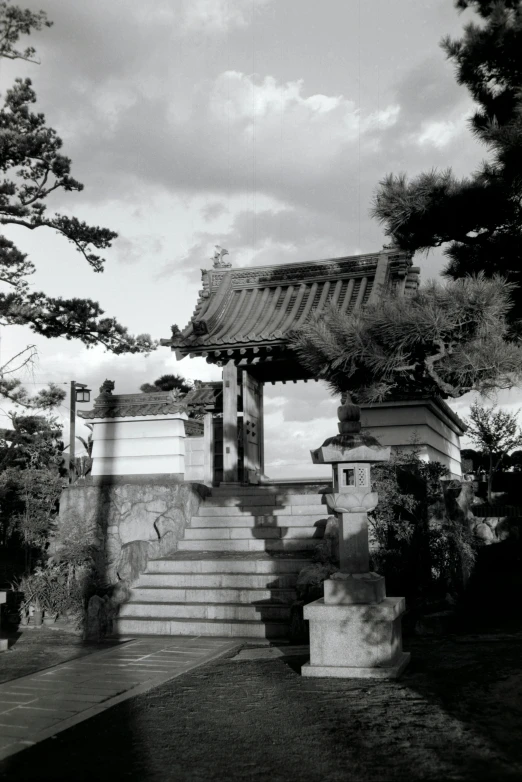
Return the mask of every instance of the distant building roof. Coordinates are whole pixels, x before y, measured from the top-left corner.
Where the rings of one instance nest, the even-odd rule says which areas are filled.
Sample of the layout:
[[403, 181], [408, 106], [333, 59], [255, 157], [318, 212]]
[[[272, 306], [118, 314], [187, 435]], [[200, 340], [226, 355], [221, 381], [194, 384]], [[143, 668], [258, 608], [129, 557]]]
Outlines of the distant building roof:
[[183, 403], [170, 392], [155, 392], [153, 393], [141, 393], [113, 395], [109, 393], [102, 394], [95, 399], [94, 409], [87, 411], [79, 411], [78, 416], [84, 419], [134, 417], [148, 415], [164, 415], [181, 411]]
[[200, 382], [185, 395], [183, 402], [189, 407], [204, 407], [209, 410], [222, 409], [222, 398], [223, 392], [222, 385], [222, 381], [215, 382]]
[[160, 341], [163, 345], [172, 347], [179, 359], [187, 355], [203, 355], [208, 362], [221, 364], [231, 358], [245, 363], [284, 350], [290, 332], [301, 326], [311, 314], [318, 314], [329, 304], [335, 305], [343, 312], [349, 312], [395, 288], [406, 295], [417, 288], [419, 269], [412, 266], [411, 254], [394, 248], [385, 248], [379, 253], [281, 265], [233, 269], [214, 268], [207, 271], [202, 269], [202, 290], [192, 319], [182, 332], [173, 325], [172, 338]]
[[184, 421], [185, 435], [188, 437], [200, 437], [204, 435], [204, 423], [200, 420], [188, 419]]
[[[191, 408], [204, 408], [209, 411], [222, 409], [222, 382], [201, 382], [180, 398], [176, 391], [126, 394], [119, 394], [115, 395], [111, 392], [103, 391], [94, 401], [94, 409], [86, 411], [78, 410], [78, 416], [86, 420], [101, 418], [114, 418], [163, 415], [186, 411], [190, 412]], [[187, 434], [189, 429], [191, 434], [203, 426], [194, 420], [195, 427], [186, 427]]]

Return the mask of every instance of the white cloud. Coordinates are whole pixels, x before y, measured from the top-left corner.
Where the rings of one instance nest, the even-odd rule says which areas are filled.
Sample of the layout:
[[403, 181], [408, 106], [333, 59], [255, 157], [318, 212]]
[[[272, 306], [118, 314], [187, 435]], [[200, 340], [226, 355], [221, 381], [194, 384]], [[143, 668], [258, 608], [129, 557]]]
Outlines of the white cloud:
[[[306, 385], [301, 383], [288, 385], [265, 386], [265, 414], [264, 418], [265, 436], [265, 472], [270, 478], [313, 477], [323, 477], [328, 480], [331, 475], [331, 466], [313, 465], [309, 452], [322, 444], [326, 438], [337, 432], [335, 408], [331, 404], [326, 388], [321, 384], [310, 383]], [[297, 402], [301, 407], [308, 406], [308, 416], [297, 415], [295, 419], [289, 414], [292, 404]]]
[[455, 140], [458, 136], [464, 132], [469, 132], [466, 126], [466, 121], [469, 116], [469, 112], [454, 120], [445, 120], [423, 123], [417, 142], [421, 146], [431, 146], [440, 149], [447, 146]]
[[142, 235], [138, 237], [126, 237], [119, 235], [117, 240], [114, 245], [114, 254], [119, 262], [125, 264], [135, 264], [140, 262], [145, 256], [154, 257], [158, 257], [161, 253], [163, 249], [164, 243], [160, 237], [153, 235]]
[[245, 27], [252, 23], [252, 16], [259, 9], [273, 0], [182, 0], [182, 28], [187, 32], [225, 32], [230, 29]]
[[238, 71], [226, 71], [217, 78], [209, 98], [209, 112], [213, 123], [230, 133], [244, 145], [255, 143], [257, 155], [264, 165], [287, 166], [290, 161], [299, 166], [319, 170], [338, 156], [348, 145], [356, 140], [365, 146], [367, 131], [391, 127], [397, 120], [400, 108], [392, 105], [363, 116], [354, 102], [341, 95], [314, 94], [306, 96], [304, 81], [300, 80], [281, 83], [269, 74], [261, 80]]

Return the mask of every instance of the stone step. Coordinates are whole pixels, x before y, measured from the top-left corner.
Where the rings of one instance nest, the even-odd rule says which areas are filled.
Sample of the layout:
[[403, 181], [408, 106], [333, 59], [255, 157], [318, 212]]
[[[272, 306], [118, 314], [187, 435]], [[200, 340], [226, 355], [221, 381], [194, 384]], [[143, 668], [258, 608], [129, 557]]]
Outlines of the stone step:
[[214, 528], [219, 527], [246, 527], [250, 528], [271, 526], [284, 528], [301, 526], [310, 527], [321, 523], [324, 527], [328, 516], [324, 512], [320, 513], [305, 515], [250, 515], [244, 514], [216, 516], [192, 516], [190, 528], [210, 527]]
[[204, 507], [213, 507], [211, 506], [228, 507], [239, 506], [247, 504], [250, 506], [274, 506], [276, 503], [276, 495], [271, 493], [265, 493], [253, 494], [251, 493], [247, 495], [224, 495], [218, 496], [212, 495], [204, 499]]
[[262, 574], [270, 576], [275, 574], [296, 573], [309, 564], [311, 559], [294, 557], [284, 558], [258, 558], [254, 556], [243, 559], [239, 558], [203, 557], [196, 559], [189, 558], [181, 559], [177, 556], [172, 559], [149, 560], [145, 573], [159, 574], [163, 573], [176, 574], [225, 574], [229, 573], [254, 574]]
[[236, 620], [244, 621], [289, 620], [290, 614], [290, 606], [278, 605], [267, 601], [256, 605], [230, 603], [226, 604], [218, 603], [157, 603], [129, 602], [120, 607], [119, 617], [130, 618], [142, 618], [146, 617], [168, 619], [177, 619]]
[[207, 527], [185, 528], [184, 540], [219, 540], [242, 539], [257, 539], [280, 538], [282, 530], [275, 526], [255, 528], [255, 536], [253, 527], [211, 527]]
[[250, 538], [251, 539], [227, 540], [181, 540], [178, 545], [178, 552], [189, 551], [199, 551], [203, 552], [212, 551], [243, 551], [247, 552], [256, 551], [262, 552], [295, 551], [300, 551], [311, 550], [316, 547], [318, 541], [311, 538], [283, 539], [266, 540]]
[[244, 589], [264, 589], [277, 588], [282, 589], [294, 587], [296, 583], [298, 571], [286, 573], [251, 573], [247, 572], [223, 573], [145, 573], [140, 576], [134, 588], [148, 587], [175, 588], [189, 589], [201, 587], [206, 589], [221, 588]]
[[316, 504], [299, 505], [291, 506], [260, 505], [256, 506], [213, 506], [201, 505], [198, 512], [198, 517], [223, 517], [228, 516], [232, 517], [245, 516], [250, 517], [265, 516], [286, 516], [317, 515], [318, 518], [325, 518], [330, 514], [326, 505]]
[[332, 491], [332, 486], [331, 481], [326, 480], [308, 487], [304, 486], [283, 484], [273, 485], [261, 485], [243, 486], [230, 488], [218, 487], [213, 487], [210, 496], [217, 497], [252, 496], [252, 495], [265, 496], [268, 494], [274, 495], [279, 498], [283, 497], [310, 496], [322, 496], [326, 493]]
[[145, 618], [123, 618], [114, 620], [114, 633], [121, 636], [136, 635], [157, 635], [161, 636], [182, 635], [187, 635], [229, 637], [248, 637], [267, 638], [275, 640], [287, 637], [289, 632], [289, 623], [282, 621], [264, 622], [260, 621], [216, 620], [200, 620], [166, 619], [153, 617]]
[[289, 588], [285, 589], [275, 588], [271, 589], [261, 588], [256, 589], [210, 588], [201, 587], [189, 588], [163, 587], [133, 587], [131, 591], [130, 598], [132, 602], [159, 603], [175, 603], [179, 602], [194, 603], [253, 603], [264, 600], [274, 603], [288, 604], [296, 600], [296, 590]]
[[325, 508], [327, 507], [326, 502], [326, 496], [323, 494], [277, 494], [277, 501], [285, 505], [288, 505], [292, 507], [298, 506], [321, 505]]
[[222, 486], [212, 487], [211, 496], [242, 496], [255, 494], [259, 495], [268, 494], [276, 494], [280, 492], [280, 488], [275, 486], [255, 485], [248, 486], [226, 487]]
[[[275, 505], [257, 505], [250, 509], [245, 509], [241, 506], [219, 506], [217, 505], [209, 506], [201, 504], [197, 513], [199, 517], [212, 517], [216, 516], [221, 517], [225, 516], [236, 517], [240, 516], [251, 517], [258, 515], [274, 515], [276, 511]], [[276, 513], [288, 515], [289, 513], [287, 509], [279, 506]]]
[[269, 492], [241, 494], [220, 494], [216, 495], [213, 490], [212, 496], [207, 497], [204, 502], [204, 506], [208, 507], [217, 506], [222, 507], [266, 505], [267, 506], [280, 505], [285, 506], [289, 505], [293, 506], [317, 504], [322, 505], [326, 505], [326, 498], [324, 494], [311, 493], [313, 494], [273, 493]]
[[274, 526], [259, 526], [254, 529], [250, 527], [228, 527], [185, 528], [184, 540], [223, 540], [246, 539], [265, 539], [310, 538], [318, 539], [323, 538], [324, 528], [311, 526], [311, 527], [300, 526], [283, 528]]

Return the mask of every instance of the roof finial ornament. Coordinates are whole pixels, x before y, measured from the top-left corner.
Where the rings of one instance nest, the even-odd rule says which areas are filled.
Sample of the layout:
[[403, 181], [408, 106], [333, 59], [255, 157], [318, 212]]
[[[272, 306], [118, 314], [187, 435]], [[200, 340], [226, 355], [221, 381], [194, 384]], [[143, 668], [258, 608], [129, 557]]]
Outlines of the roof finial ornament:
[[115, 387], [115, 382], [110, 380], [106, 379], [100, 387], [100, 396], [111, 396], [113, 391]]
[[222, 248], [218, 245], [216, 245], [214, 254], [211, 260], [213, 261], [213, 268], [216, 269], [230, 268], [233, 265], [229, 262], [225, 262], [223, 259], [224, 256], [229, 254], [228, 250]]

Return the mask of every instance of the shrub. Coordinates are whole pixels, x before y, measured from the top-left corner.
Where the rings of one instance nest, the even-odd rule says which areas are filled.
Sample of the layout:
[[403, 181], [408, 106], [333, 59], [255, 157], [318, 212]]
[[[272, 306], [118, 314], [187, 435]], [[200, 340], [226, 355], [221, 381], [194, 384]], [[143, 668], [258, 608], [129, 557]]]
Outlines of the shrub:
[[412, 452], [394, 454], [389, 462], [376, 465], [373, 469], [374, 490], [379, 493], [379, 505], [369, 515], [371, 549], [374, 568], [386, 577], [388, 594], [404, 594], [410, 601], [421, 602], [445, 598], [449, 594], [454, 601], [463, 593], [467, 574], [471, 571], [475, 557], [475, 548], [471, 530], [462, 515], [450, 512], [445, 501], [445, 488], [453, 483], [448, 480], [448, 470], [438, 462], [423, 462], [414, 448]]

